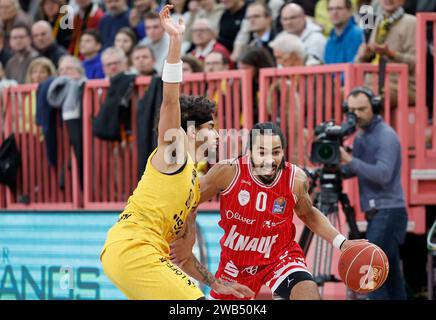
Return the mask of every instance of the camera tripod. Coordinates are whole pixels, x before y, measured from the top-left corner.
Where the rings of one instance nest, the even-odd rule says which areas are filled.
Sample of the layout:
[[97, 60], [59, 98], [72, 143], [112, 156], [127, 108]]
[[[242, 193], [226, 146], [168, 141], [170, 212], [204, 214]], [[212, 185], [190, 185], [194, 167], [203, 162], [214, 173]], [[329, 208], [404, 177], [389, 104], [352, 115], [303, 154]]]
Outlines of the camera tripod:
[[[326, 166], [319, 169], [313, 170], [304, 169], [306, 173], [312, 182], [309, 189], [309, 194], [313, 193], [319, 179], [319, 191], [315, 193], [314, 200], [314, 206], [327, 216], [330, 222], [335, 228], [339, 229], [340, 224], [339, 219], [339, 209], [338, 204], [340, 203], [346, 218], [346, 221], [349, 227], [349, 239], [360, 239], [361, 235], [357, 227], [354, 208], [350, 204], [347, 194], [343, 193], [342, 186], [342, 174], [339, 167], [330, 167]], [[331, 273], [333, 250], [333, 246], [325, 240], [316, 235], [306, 226], [305, 226], [301, 235], [299, 243], [306, 257], [312, 241], [315, 240], [314, 257], [314, 262], [312, 274], [316, 283], [321, 289], [322, 296], [325, 282], [341, 282]]]

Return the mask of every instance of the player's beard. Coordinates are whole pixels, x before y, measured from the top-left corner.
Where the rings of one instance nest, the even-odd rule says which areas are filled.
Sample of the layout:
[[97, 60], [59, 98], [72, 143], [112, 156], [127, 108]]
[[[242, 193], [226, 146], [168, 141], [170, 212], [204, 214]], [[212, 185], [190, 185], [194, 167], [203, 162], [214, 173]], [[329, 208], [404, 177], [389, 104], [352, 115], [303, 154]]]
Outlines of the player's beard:
[[[273, 167], [275, 170], [275, 171], [274, 175], [267, 176], [263, 175], [256, 175], [261, 181], [261, 182], [265, 184], [269, 184], [273, 182], [277, 176], [281, 169], [282, 170], [283, 169], [285, 165], [285, 160], [283, 156], [281, 163], [277, 166], [276, 166], [274, 162]], [[257, 169], [251, 157], [250, 159], [252, 167]]]

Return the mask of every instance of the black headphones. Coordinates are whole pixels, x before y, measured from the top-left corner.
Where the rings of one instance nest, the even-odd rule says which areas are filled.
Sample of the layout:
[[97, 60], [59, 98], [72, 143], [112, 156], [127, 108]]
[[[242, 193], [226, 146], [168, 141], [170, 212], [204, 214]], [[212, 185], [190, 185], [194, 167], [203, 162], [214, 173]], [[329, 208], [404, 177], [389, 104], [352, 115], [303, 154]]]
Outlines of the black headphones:
[[[349, 93], [348, 97], [352, 95], [355, 95], [359, 93], [365, 94], [369, 99], [371, 104], [373, 113], [376, 114], [380, 114], [382, 110], [383, 106], [383, 102], [381, 97], [379, 96], [375, 96], [373, 92], [368, 88], [366, 87], [361, 86], [355, 88]], [[345, 101], [342, 106], [345, 113], [349, 112], [349, 110], [348, 103]]]

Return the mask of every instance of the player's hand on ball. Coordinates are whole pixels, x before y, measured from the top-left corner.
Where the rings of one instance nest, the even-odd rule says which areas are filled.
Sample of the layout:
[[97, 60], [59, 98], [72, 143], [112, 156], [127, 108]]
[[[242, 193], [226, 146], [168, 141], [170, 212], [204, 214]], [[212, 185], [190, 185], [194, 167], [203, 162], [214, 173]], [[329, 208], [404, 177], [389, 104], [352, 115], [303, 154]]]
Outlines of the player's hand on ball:
[[367, 243], [369, 241], [366, 239], [358, 239], [356, 240], [347, 240], [342, 244], [341, 249], [342, 252], [346, 250], [348, 248], [353, 246], [357, 244], [363, 243]]
[[226, 282], [219, 279], [215, 279], [217, 280], [211, 285], [211, 287], [216, 293], [226, 295], [233, 295], [240, 299], [247, 298], [253, 298], [255, 294], [251, 289], [244, 285], [238, 283]]

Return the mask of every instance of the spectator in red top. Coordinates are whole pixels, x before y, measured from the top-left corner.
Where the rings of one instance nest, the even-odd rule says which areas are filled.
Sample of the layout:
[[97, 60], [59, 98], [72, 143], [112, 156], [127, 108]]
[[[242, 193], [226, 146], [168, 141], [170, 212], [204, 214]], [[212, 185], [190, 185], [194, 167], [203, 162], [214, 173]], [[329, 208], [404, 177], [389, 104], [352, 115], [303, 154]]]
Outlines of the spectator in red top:
[[5, 39], [5, 44], [9, 49], [9, 34], [13, 27], [17, 25], [24, 26], [30, 28], [32, 24], [32, 18], [22, 11], [18, 0], [0, 0], [0, 28], [3, 32]]
[[80, 42], [81, 36], [83, 31], [88, 30], [96, 30], [102, 17], [104, 16], [104, 12], [98, 7], [98, 5], [91, 0], [74, 0], [79, 7], [79, 12], [75, 15], [74, 20], [74, 27], [70, 43], [68, 50], [73, 56], [79, 57], [80, 53]]
[[[191, 54], [201, 61], [204, 61], [207, 55], [212, 52], [219, 52], [223, 54], [226, 58], [230, 60], [230, 54], [228, 50], [222, 44], [217, 41], [217, 35], [208, 20], [204, 19], [199, 19], [194, 22], [192, 29], [192, 41], [195, 47]], [[229, 66], [233, 69], [233, 64]]]

